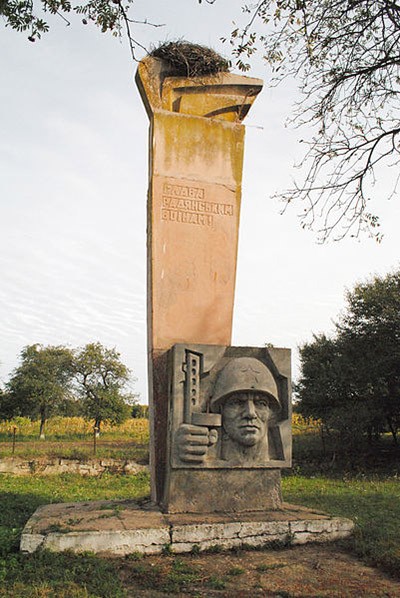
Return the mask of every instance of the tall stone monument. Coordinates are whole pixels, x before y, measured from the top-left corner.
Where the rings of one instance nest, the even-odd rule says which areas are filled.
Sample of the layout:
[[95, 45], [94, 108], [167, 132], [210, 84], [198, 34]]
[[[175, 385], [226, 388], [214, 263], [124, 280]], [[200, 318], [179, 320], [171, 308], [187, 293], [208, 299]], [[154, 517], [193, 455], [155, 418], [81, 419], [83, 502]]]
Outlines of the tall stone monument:
[[[213, 52], [187, 43], [171, 47], [179, 52], [188, 76], [177, 72], [168, 52], [145, 58], [139, 65], [136, 80], [150, 119], [148, 218], [148, 335], [151, 439], [150, 454], [152, 501], [124, 500], [45, 505], [36, 510], [22, 531], [20, 548], [27, 553], [40, 549], [104, 552], [119, 555], [135, 552], [160, 553], [167, 544], [174, 553], [208, 549], [212, 546], [236, 547], [244, 545], [263, 546], [271, 542], [298, 543], [332, 540], [348, 536], [353, 528], [352, 522], [281, 503], [280, 470], [291, 465], [290, 349], [231, 346], [231, 334], [240, 207], [244, 133], [242, 122], [263, 84], [260, 80], [223, 72], [208, 73], [208, 65], [216, 67]], [[199, 62], [207, 67], [201, 74], [192, 72]]]
[[[244, 143], [244, 127], [241, 123], [262, 87], [261, 80], [224, 72], [199, 76], [177, 76], [170, 60], [149, 56], [139, 64], [136, 80], [150, 120], [148, 215], [148, 331], [152, 498], [167, 511], [249, 510], [280, 506], [280, 467], [290, 466], [290, 350], [281, 349], [272, 351], [230, 347], [235, 284]], [[210, 382], [230, 356], [252, 357], [255, 366], [267, 370], [275, 389], [268, 401], [279, 407], [279, 422], [264, 432], [264, 443], [270, 435], [276, 450], [255, 462], [243, 457], [239, 463], [228, 457], [228, 452], [235, 451], [235, 443], [221, 442], [225, 431], [222, 401], [210, 400]], [[184, 437], [191, 433], [187, 425], [198, 425], [197, 433], [215, 440], [214, 455], [195, 463], [185, 459]], [[210, 487], [218, 487], [225, 501], [210, 502]], [[187, 54], [189, 72], [192, 49], [198, 46], [181, 45], [179, 51]], [[196, 434], [186, 442], [196, 443]], [[181, 348], [171, 349], [176, 344], [182, 344]], [[259, 389], [264, 398], [269, 394]], [[235, 376], [233, 360], [231, 376]]]

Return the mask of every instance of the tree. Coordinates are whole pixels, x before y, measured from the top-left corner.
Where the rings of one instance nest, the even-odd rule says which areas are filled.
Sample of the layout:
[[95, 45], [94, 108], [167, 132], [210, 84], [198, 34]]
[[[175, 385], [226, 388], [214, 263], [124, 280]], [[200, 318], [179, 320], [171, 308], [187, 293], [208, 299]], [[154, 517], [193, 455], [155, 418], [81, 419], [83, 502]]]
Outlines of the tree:
[[48, 418], [57, 413], [59, 406], [70, 396], [70, 387], [72, 352], [64, 346], [44, 346], [37, 344], [24, 347], [21, 353], [21, 365], [15, 369], [6, 387], [6, 395], [1, 407], [1, 414], [4, 419], [16, 416], [27, 416], [33, 419], [40, 419], [40, 438], [44, 438], [45, 425]]
[[230, 38], [237, 67], [247, 71], [250, 65], [244, 61], [261, 48], [264, 58], [273, 69], [275, 85], [290, 75], [297, 81], [303, 98], [298, 105], [293, 118], [294, 123], [314, 130], [313, 138], [306, 142], [307, 148], [302, 164], [305, 174], [303, 180], [282, 195], [286, 205], [300, 199], [304, 205], [302, 220], [303, 227], [311, 227], [320, 222], [320, 235], [323, 241], [332, 235], [338, 239], [350, 232], [354, 236], [366, 230], [380, 239], [378, 218], [367, 210], [377, 167], [399, 164], [399, 143], [400, 123], [398, 110], [400, 50], [400, 1], [394, 0], [265, 0], [243, 7], [248, 19], [243, 29], [235, 28]]
[[125, 390], [130, 378], [130, 370], [120, 361], [120, 355], [115, 348], [107, 349], [100, 342], [88, 344], [74, 352], [73, 369], [79, 395], [81, 399], [83, 411], [88, 418], [95, 420], [95, 425], [98, 434], [102, 422], [106, 420], [119, 424], [130, 416], [131, 409], [129, 406], [135, 402], [135, 395]]
[[73, 6], [69, 0], [29, 0], [0, 0], [0, 13], [3, 17], [6, 26], [21, 32], [29, 32], [28, 40], [34, 42], [41, 38], [42, 34], [49, 31], [48, 15], [56, 16], [64, 21], [66, 25], [70, 25], [70, 14], [76, 14], [80, 16], [83, 24], [87, 26], [90, 21], [100, 28], [103, 33], [110, 31], [114, 37], [121, 37], [124, 30], [130, 46], [132, 58], [136, 60], [135, 53], [137, 47], [146, 50], [140, 42], [133, 37], [132, 28], [138, 24], [146, 24], [153, 27], [162, 27], [163, 25], [150, 23], [146, 20], [138, 21], [129, 17], [129, 10], [134, 0], [127, 0], [123, 2], [119, 0], [89, 0], [84, 3]]
[[362, 356], [353, 351], [351, 345], [347, 345], [338, 338], [329, 338], [324, 335], [314, 336], [313, 342], [304, 345], [300, 348], [301, 376], [299, 381], [295, 388], [299, 399], [298, 410], [305, 417], [319, 419], [328, 433], [337, 432], [343, 447], [359, 447], [366, 436], [370, 441], [385, 429], [383, 414], [376, 405], [376, 398], [370, 378], [367, 379], [361, 375], [364, 366]]
[[370, 392], [374, 393], [377, 409], [381, 409], [386, 425], [392, 434], [395, 442], [400, 425], [400, 271], [383, 277], [375, 277], [371, 281], [356, 285], [353, 291], [347, 293], [348, 308], [337, 326], [339, 337], [362, 357], [361, 364], [365, 367], [360, 372], [363, 379], [370, 381]]
[[9, 394], [4, 389], [0, 388], [0, 420], [7, 420], [13, 418], [13, 405], [10, 399]]
[[131, 417], [135, 419], [136, 418], [144, 418], [149, 419], [149, 409], [148, 405], [142, 405], [138, 403], [137, 403], [132, 406], [131, 413]]
[[336, 326], [335, 334], [330, 339], [324, 335], [314, 336], [313, 342], [304, 344], [300, 349], [301, 373], [296, 389], [299, 399], [299, 410], [304, 416], [318, 418], [329, 428], [339, 431], [341, 439], [354, 446], [366, 435], [370, 441], [384, 431], [390, 431], [396, 444], [400, 424], [400, 272], [381, 277], [376, 277], [369, 281], [355, 286], [353, 290], [347, 292], [347, 308]]

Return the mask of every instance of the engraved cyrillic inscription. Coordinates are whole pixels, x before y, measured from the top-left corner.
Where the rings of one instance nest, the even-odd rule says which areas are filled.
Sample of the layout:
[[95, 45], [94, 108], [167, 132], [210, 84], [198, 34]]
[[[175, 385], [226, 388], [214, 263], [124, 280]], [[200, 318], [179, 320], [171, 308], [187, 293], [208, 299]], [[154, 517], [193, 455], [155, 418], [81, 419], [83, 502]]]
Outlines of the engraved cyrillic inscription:
[[205, 190], [202, 188], [164, 183], [163, 190], [161, 216], [161, 220], [208, 226], [214, 225], [214, 216], [227, 216], [232, 217], [234, 214], [234, 205], [217, 202], [206, 201], [205, 196]]
[[169, 196], [174, 197], [182, 198], [186, 197], [188, 198], [203, 199], [205, 194], [204, 189], [189, 186], [179, 185], [164, 183], [163, 188], [163, 193]]
[[179, 199], [172, 197], [163, 196], [163, 208], [178, 209], [178, 210], [193, 211], [200, 213], [213, 214], [227, 216], [233, 216], [233, 205], [214, 202], [202, 201], [187, 199]]
[[162, 220], [167, 221], [188, 223], [189, 224], [193, 224], [211, 226], [213, 225], [213, 216], [206, 214], [201, 214], [194, 212], [188, 212], [177, 210], [163, 209], [162, 210]]

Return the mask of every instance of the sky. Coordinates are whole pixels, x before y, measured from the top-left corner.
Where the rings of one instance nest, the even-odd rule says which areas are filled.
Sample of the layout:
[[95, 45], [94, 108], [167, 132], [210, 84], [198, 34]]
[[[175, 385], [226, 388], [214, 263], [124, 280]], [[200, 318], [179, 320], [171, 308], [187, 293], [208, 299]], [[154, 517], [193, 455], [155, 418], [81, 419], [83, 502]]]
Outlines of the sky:
[[[50, 32], [35, 43], [0, 23], [0, 62], [2, 75], [0, 97], [0, 384], [5, 383], [18, 362], [21, 349], [29, 344], [81, 346], [98, 340], [108, 347], [116, 347], [137, 380], [132, 384], [142, 403], [147, 403], [146, 323], [146, 202], [148, 167], [148, 120], [133, 79], [137, 66], [131, 59], [127, 43], [83, 24], [76, 17], [68, 28], [61, 19], [50, 17]], [[232, 345], [262, 346], [267, 343], [293, 349], [293, 376], [298, 375], [297, 346], [312, 339], [313, 333], [332, 332], [333, 323], [345, 306], [345, 290], [375, 274], [384, 274], [399, 268], [399, 203], [396, 195], [388, 202], [385, 171], [378, 180], [377, 200], [372, 207], [381, 217], [384, 238], [381, 244], [367, 237], [320, 245], [315, 232], [301, 230], [299, 216], [302, 206], [293, 206], [281, 216], [282, 204], [271, 196], [289, 187], [297, 173], [294, 165], [302, 157], [301, 133], [284, 125], [297, 97], [295, 80], [273, 90], [269, 86], [271, 74], [260, 58], [254, 58], [250, 75], [264, 79], [264, 87], [247, 117], [241, 218]], [[219, 40], [243, 21], [238, 0], [218, 0], [214, 5], [200, 4], [195, 0], [135, 0], [135, 19], [145, 18], [164, 27], [137, 25], [133, 34], [147, 48], [164, 41], [183, 39], [209, 46], [229, 57], [229, 47]], [[138, 59], [145, 54], [138, 48]]]

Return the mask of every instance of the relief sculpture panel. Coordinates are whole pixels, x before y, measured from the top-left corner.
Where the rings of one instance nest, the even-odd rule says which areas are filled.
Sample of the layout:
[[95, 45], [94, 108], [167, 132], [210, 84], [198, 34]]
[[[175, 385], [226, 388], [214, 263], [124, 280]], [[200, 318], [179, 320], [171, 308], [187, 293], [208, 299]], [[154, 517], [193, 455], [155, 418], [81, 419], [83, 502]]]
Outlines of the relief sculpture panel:
[[171, 349], [170, 372], [170, 421], [171, 467], [176, 468], [203, 468], [207, 469], [254, 468], [281, 468], [291, 466], [290, 351], [286, 349], [187, 345], [180, 344]]

